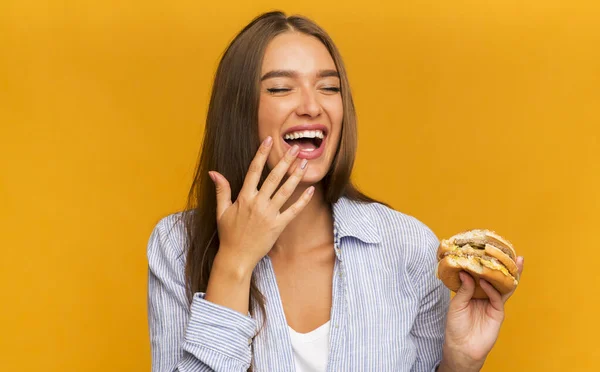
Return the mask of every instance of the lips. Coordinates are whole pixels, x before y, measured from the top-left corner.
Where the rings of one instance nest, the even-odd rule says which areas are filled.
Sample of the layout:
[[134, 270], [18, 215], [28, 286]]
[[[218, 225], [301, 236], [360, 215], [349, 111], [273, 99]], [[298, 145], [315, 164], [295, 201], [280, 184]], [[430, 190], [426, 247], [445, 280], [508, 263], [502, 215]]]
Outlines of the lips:
[[[300, 147], [300, 151], [297, 158], [310, 160], [318, 158], [323, 154], [328, 138], [328, 129], [326, 126], [319, 124], [312, 124], [310, 125], [301, 125], [288, 128], [282, 135], [284, 151], [287, 151], [294, 144], [290, 144], [283, 138], [288, 134], [295, 133], [293, 132], [320, 131], [323, 135], [323, 140], [317, 137], [310, 139], [311, 138], [290, 140], [291, 141], [297, 141]], [[315, 148], [316, 144], [319, 146]]]
[[[319, 147], [311, 151], [308, 151], [300, 149], [300, 151], [297, 157], [301, 159], [305, 159], [309, 160], [318, 158], [319, 157], [323, 154], [328, 137], [325, 137], [321, 143]], [[284, 146], [284, 150], [285, 152], [292, 146], [290, 145], [282, 139]]]

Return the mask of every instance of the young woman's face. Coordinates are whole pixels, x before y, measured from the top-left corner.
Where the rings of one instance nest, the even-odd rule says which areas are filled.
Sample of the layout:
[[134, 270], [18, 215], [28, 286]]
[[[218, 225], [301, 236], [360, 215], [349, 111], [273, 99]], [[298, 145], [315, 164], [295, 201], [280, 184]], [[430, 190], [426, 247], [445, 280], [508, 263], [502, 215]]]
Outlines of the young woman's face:
[[327, 49], [317, 38], [296, 32], [288, 32], [275, 37], [266, 48], [261, 71], [260, 96], [258, 119], [259, 125], [258, 130], [261, 141], [271, 135], [273, 139], [273, 147], [267, 162], [269, 169], [273, 169], [292, 145], [296, 144], [301, 146], [296, 165], [303, 159], [308, 159], [308, 168], [301, 182], [308, 184], [319, 183], [327, 173], [334, 158], [340, 137], [343, 114], [342, 98], [340, 92], [340, 81], [335, 64]]

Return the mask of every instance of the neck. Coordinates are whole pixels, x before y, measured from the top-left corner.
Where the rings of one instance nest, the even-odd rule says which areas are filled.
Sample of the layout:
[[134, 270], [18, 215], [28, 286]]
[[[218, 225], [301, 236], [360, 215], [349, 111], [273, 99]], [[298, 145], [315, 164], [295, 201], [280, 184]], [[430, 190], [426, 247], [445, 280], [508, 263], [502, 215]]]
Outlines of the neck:
[[[320, 247], [329, 247], [333, 242], [333, 217], [330, 204], [325, 201], [322, 185], [320, 183], [315, 186], [315, 191], [309, 203], [286, 227], [279, 237], [269, 254], [271, 256], [279, 256], [292, 257], [303, 254]], [[309, 185], [304, 185], [300, 184], [281, 210], [283, 212], [298, 200]]]

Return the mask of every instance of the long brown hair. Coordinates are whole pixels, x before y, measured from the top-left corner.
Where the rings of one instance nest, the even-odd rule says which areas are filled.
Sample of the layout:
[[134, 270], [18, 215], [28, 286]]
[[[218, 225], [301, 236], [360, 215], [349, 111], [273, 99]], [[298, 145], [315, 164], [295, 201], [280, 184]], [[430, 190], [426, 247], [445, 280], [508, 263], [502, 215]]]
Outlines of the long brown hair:
[[[264, 52], [269, 42], [279, 34], [292, 31], [314, 36], [322, 42], [331, 54], [340, 76], [343, 107], [343, 119], [340, 142], [330, 170], [322, 181], [326, 202], [335, 203], [342, 195], [357, 201], [377, 202], [362, 193], [349, 181], [354, 162], [357, 144], [357, 134], [356, 115], [345, 68], [338, 50], [326, 32], [309, 19], [299, 16], [286, 17], [284, 13], [277, 11], [260, 15], [247, 25], [233, 40], [223, 54], [216, 72], [209, 105], [202, 149], [192, 185], [189, 192], [187, 209], [181, 214], [187, 233], [187, 258], [185, 270], [187, 290], [190, 301], [194, 293], [206, 291], [212, 265], [219, 248], [216, 217], [216, 196], [215, 187], [207, 172], [214, 169], [226, 177], [231, 187], [232, 202], [236, 200], [251, 162], [260, 144], [258, 136], [258, 116], [260, 75]], [[256, 303], [265, 316], [265, 299], [258, 289], [253, 276], [251, 283], [249, 312]], [[269, 173], [266, 168], [262, 175], [261, 184]]]

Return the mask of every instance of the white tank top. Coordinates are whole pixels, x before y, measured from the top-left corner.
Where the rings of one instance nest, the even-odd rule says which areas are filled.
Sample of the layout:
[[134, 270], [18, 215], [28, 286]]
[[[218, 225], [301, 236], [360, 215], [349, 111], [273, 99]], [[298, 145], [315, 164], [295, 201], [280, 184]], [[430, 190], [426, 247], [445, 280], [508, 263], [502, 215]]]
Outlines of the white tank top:
[[296, 372], [325, 372], [329, 353], [329, 344], [330, 320], [326, 323], [309, 333], [302, 334], [295, 331], [288, 326], [294, 357]]

